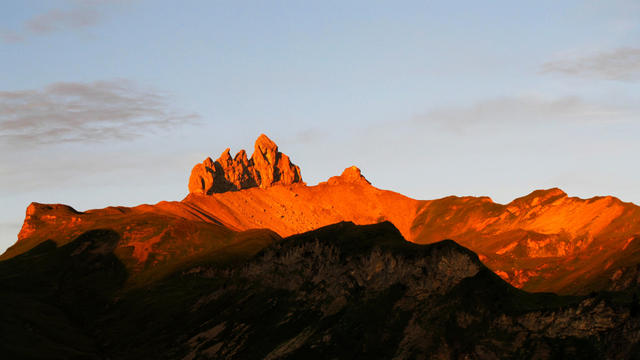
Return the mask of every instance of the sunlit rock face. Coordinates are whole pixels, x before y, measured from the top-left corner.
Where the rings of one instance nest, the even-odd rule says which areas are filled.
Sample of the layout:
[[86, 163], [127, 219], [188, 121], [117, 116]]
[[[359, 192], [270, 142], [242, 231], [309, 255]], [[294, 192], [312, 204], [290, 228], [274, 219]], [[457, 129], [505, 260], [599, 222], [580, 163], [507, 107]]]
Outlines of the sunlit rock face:
[[361, 174], [361, 170], [356, 166], [352, 166], [345, 169], [340, 176], [335, 176], [330, 178], [327, 182], [330, 185], [336, 185], [346, 183], [366, 185], [372, 184]]
[[80, 224], [81, 220], [77, 211], [69, 206], [60, 204], [42, 204], [34, 202], [27, 207], [24, 223], [18, 235], [18, 240], [23, 240], [33, 235], [37, 230], [45, 225], [52, 225], [58, 228], [69, 228], [76, 224]]
[[189, 181], [189, 193], [204, 194], [220, 193], [256, 187], [265, 188], [275, 185], [288, 185], [296, 183], [303, 183], [299, 167], [293, 164], [287, 155], [280, 152], [277, 145], [265, 135], [261, 134], [256, 141], [251, 158], [247, 158], [246, 151], [241, 149], [233, 158], [228, 147], [215, 162], [209, 157], [201, 163], [194, 166]]

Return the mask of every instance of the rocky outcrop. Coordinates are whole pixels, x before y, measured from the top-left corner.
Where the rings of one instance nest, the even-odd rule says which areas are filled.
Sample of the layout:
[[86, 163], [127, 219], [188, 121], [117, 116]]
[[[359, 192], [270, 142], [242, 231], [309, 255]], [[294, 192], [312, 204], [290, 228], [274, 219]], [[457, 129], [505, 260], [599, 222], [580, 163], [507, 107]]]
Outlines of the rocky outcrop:
[[240, 190], [255, 187], [265, 188], [275, 185], [288, 185], [296, 183], [303, 183], [299, 167], [293, 164], [287, 155], [279, 152], [277, 145], [265, 135], [261, 134], [256, 141], [252, 157], [248, 159], [245, 150], [241, 150], [233, 158], [228, 147], [215, 162], [209, 157], [201, 163], [194, 166], [189, 181], [189, 192], [197, 194], [209, 194]]
[[361, 174], [361, 170], [356, 166], [352, 166], [345, 169], [340, 176], [335, 176], [330, 178], [327, 182], [330, 185], [335, 185], [347, 183], [367, 185], [372, 184]]
[[79, 212], [69, 206], [61, 204], [43, 204], [32, 202], [27, 208], [24, 223], [18, 235], [18, 240], [21, 241], [31, 236], [39, 229], [47, 225], [51, 225], [56, 227], [60, 230], [71, 225], [80, 223]]

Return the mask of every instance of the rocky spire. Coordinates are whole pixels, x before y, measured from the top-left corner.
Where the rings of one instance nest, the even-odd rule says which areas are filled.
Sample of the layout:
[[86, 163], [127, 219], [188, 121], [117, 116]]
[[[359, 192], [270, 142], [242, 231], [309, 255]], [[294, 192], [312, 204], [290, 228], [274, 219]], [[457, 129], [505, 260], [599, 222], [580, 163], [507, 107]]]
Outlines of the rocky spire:
[[264, 188], [279, 184], [286, 185], [297, 183], [303, 183], [299, 167], [291, 162], [288, 156], [278, 151], [278, 146], [265, 135], [261, 134], [255, 142], [254, 152], [249, 160], [244, 149], [232, 158], [228, 147], [215, 162], [208, 158], [204, 162], [194, 166], [189, 181], [189, 193], [208, 194], [239, 190], [254, 187]]

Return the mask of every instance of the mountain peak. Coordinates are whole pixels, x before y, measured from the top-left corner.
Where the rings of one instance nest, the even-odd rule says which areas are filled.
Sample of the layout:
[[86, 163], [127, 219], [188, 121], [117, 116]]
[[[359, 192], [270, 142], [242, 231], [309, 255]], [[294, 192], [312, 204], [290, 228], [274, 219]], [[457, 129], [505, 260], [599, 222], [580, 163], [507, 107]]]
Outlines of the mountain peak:
[[189, 182], [189, 193], [208, 194], [240, 190], [255, 187], [265, 188], [275, 185], [289, 185], [295, 183], [303, 183], [299, 167], [293, 164], [288, 156], [278, 151], [278, 145], [263, 133], [257, 139], [254, 146], [254, 152], [249, 160], [247, 159], [246, 150], [241, 150], [232, 158], [229, 148], [225, 149], [217, 161], [213, 161], [209, 158], [205, 159], [203, 163], [196, 164], [192, 170]]
[[509, 210], [512, 214], [519, 215], [524, 211], [528, 211], [532, 209], [547, 205], [551, 205], [568, 197], [568, 195], [561, 189], [555, 187], [553, 188], [536, 190], [525, 196], [516, 199], [507, 205]]
[[276, 143], [272, 141], [269, 137], [264, 134], [261, 134], [256, 140], [254, 146], [254, 155], [257, 152], [264, 154], [265, 154], [272, 151], [274, 152], [278, 152], [278, 147]]
[[560, 198], [564, 198], [568, 196], [564, 191], [556, 187], [547, 189], [536, 190], [525, 196], [514, 200], [514, 202], [518, 202], [524, 205], [525, 204], [529, 206], [536, 206], [540, 204], [546, 203], [550, 201], [554, 201]]
[[368, 185], [372, 184], [362, 175], [360, 168], [356, 167], [357, 166], [352, 166], [345, 169], [340, 176], [335, 176], [330, 178], [327, 182], [330, 185], [334, 185], [344, 183], [348, 183]]

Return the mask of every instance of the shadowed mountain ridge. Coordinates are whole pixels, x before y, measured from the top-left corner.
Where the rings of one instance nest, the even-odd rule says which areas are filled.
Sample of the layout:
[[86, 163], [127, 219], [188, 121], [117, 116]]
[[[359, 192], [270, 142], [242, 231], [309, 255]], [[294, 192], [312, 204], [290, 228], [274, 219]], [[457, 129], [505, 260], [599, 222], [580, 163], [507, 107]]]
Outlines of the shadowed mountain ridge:
[[384, 358], [409, 359], [429, 357], [458, 359], [471, 358], [522, 358], [567, 357], [579, 359], [608, 358], [632, 358], [637, 355], [638, 315], [632, 299], [604, 294], [582, 297], [564, 297], [551, 294], [531, 294], [512, 287], [485, 267], [473, 252], [447, 239], [427, 246], [407, 242], [390, 222], [361, 226], [345, 221], [264, 245], [259, 251], [231, 262], [201, 261], [136, 287], [125, 286], [132, 272], [117, 256], [120, 234], [107, 228], [89, 231], [59, 247], [47, 240], [25, 253], [0, 262], [0, 286], [7, 291], [0, 292], [0, 337], [0, 351], [10, 358], [141, 359], [236, 359], [259, 358], [269, 359]]

